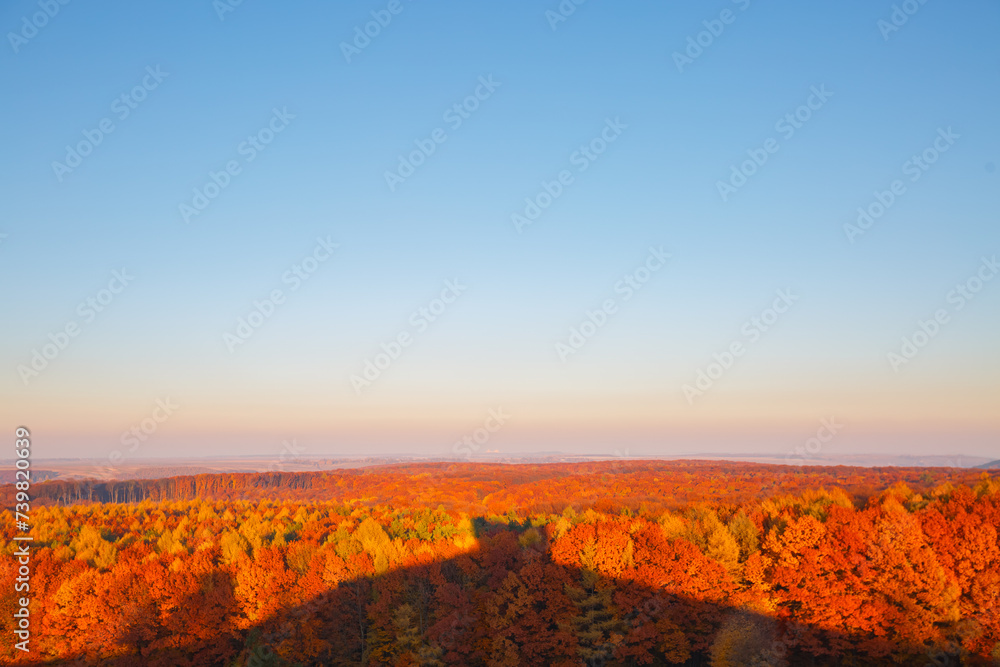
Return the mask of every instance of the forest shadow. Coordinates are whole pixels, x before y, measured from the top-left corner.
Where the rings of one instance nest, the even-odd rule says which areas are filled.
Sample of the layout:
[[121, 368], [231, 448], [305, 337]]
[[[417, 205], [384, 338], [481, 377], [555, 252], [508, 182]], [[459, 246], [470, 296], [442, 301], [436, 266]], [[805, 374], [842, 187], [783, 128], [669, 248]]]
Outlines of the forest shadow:
[[[453, 557], [343, 580], [318, 592], [304, 603], [288, 606], [278, 604], [253, 623], [240, 623], [241, 611], [228, 576], [202, 575], [199, 594], [187, 598], [157, 624], [158, 632], [136, 630], [156, 609], [135, 609], [136, 624], [115, 628], [118, 655], [78, 655], [73, 658], [21, 664], [182, 667], [204, 665], [266, 667], [285, 665], [561, 665], [611, 666], [616, 665], [747, 665], [778, 667], [782, 665], [988, 665], [988, 661], [930, 645], [899, 645], [880, 637], [850, 635], [833, 628], [812, 627], [780, 619], [752, 605], [732, 603], [722, 591], [722, 582], [694, 596], [654, 567], [638, 567], [643, 577], [603, 575], [604, 562], [591, 567], [565, 564], [565, 554], [554, 554], [544, 534], [526, 524], [474, 520], [478, 548]], [[208, 637], [170, 642], [170, 628], [209, 627]], [[579, 560], [592, 562], [601, 555], [582, 553]], [[699, 567], [699, 562], [680, 563], [689, 569]]]

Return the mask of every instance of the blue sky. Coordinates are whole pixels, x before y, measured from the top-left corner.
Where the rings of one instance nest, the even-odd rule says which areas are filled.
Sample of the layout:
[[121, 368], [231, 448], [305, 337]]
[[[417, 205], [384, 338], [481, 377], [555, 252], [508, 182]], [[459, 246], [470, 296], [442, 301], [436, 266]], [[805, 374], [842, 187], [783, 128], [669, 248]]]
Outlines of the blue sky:
[[[68, 3], [28, 40], [13, 39], [40, 4], [18, 0], [0, 9], [2, 120], [0, 281], [5, 322], [0, 350], [0, 389], [6, 426], [26, 423], [38, 432], [38, 455], [103, 457], [167, 395], [183, 406], [145, 441], [139, 455], [266, 453], [297, 436], [313, 455], [406, 451], [440, 456], [500, 404], [513, 416], [484, 448], [668, 454], [715, 450], [783, 453], [833, 413], [850, 426], [824, 452], [891, 451], [996, 454], [1000, 281], [990, 282], [958, 313], [947, 295], [998, 251], [1000, 6], [986, 0], [951, 3], [929, 0], [885, 39], [878, 22], [892, 20], [893, 2], [616, 4], [589, 0], [553, 28], [545, 14], [560, 4], [400, 0], [389, 23], [347, 62], [341, 46], [390, 2], [274, 4], [248, 0], [220, 16], [217, 3]], [[791, 289], [800, 300], [705, 392], [689, 403], [683, 389], [741, 334], [742, 324], [768, 307], [778, 289]], [[433, 301], [451, 278], [468, 289], [362, 392], [352, 380], [391, 338], [414, 330], [410, 315]], [[951, 318], [913, 359], [894, 369], [887, 356], [940, 307]], [[556, 347], [608, 297], [621, 306], [582, 348], [563, 360]], [[907, 187], [882, 217], [851, 244], [843, 228], [898, 178]], [[627, 303], [613, 286], [644, 263], [650, 246], [665, 248], [672, 259]], [[510, 219], [565, 169], [574, 179], [536, 221], [517, 232]], [[230, 352], [224, 339], [275, 288], [288, 297], [253, 335]], [[241, 169], [204, 211], [185, 222], [178, 209], [233, 159]], [[384, 174], [441, 127], [448, 138], [392, 192]], [[779, 149], [724, 202], [716, 184], [773, 138]], [[81, 332], [36, 376], [18, 371], [69, 321], [80, 321]], [[329, 235], [338, 251], [295, 291], [281, 278]], [[115, 128], [61, 181], [52, 166], [106, 118]], [[77, 304], [98, 294], [124, 266], [135, 278], [93, 321], [84, 323]], [[957, 138], [914, 183], [902, 167], [949, 129]], [[832, 93], [789, 138], [775, 127], [822, 87]], [[623, 129], [584, 172], [573, 155], [600, 135], [609, 119]], [[249, 163], [239, 146], [269, 124], [277, 108], [288, 123]], [[455, 129], [444, 114], [475, 92], [482, 77], [498, 85]], [[124, 119], [115, 100], [149, 79], [147, 67], [165, 74]], [[724, 29], [680, 72], [673, 57], [708, 27]]]

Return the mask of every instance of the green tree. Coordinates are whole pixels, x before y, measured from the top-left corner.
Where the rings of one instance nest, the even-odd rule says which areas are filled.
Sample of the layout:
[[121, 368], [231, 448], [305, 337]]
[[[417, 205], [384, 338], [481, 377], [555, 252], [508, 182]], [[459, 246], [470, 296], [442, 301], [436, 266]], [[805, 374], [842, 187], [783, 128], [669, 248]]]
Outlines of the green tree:
[[613, 588], [600, 585], [599, 577], [594, 571], [585, 570], [580, 588], [567, 585], [565, 589], [567, 594], [577, 608], [578, 613], [569, 619], [564, 628], [574, 634], [578, 642], [578, 653], [588, 667], [600, 667], [606, 664], [613, 654], [615, 647], [623, 641], [627, 628], [612, 600]]

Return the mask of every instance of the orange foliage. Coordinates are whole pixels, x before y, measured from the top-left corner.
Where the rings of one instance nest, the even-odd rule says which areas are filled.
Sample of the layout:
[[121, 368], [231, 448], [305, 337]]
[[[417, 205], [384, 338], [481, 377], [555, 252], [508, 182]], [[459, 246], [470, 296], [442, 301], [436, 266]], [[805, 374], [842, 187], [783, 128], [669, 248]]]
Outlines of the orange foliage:
[[[206, 499], [42, 505], [33, 511], [31, 608], [35, 660], [121, 665], [231, 665], [302, 664], [477, 665], [682, 664], [689, 661], [718, 664], [926, 664], [987, 664], [1000, 650], [1000, 485], [988, 478], [971, 487], [962, 471], [936, 487], [906, 472], [813, 469], [795, 472], [752, 464], [734, 465], [721, 477], [716, 464], [676, 466], [669, 484], [662, 463], [538, 466], [418, 466], [422, 477], [405, 467], [315, 475], [270, 488], [272, 499], [260, 498], [252, 475], [223, 475], [220, 479], [156, 480], [141, 492], [203, 489]], [[0, 631], [11, 636], [17, 568], [9, 545], [0, 561]], [[8, 642], [0, 648], [0, 660], [16, 664], [26, 661]], [[0, 531], [10, 545], [13, 519], [4, 511]], [[879, 479], [882, 491], [860, 492]]]

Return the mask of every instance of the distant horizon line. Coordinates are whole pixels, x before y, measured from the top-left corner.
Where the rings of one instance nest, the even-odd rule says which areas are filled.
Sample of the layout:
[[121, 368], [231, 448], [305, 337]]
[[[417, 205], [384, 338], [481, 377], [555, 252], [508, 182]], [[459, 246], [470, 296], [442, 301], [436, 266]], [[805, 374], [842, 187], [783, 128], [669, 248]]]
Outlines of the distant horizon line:
[[[746, 462], [763, 461], [786, 461], [794, 458], [796, 463], [821, 464], [825, 462], [890, 458], [900, 460], [948, 460], [958, 463], [964, 460], [968, 465], [953, 465], [940, 467], [973, 467], [978, 463], [1000, 461], [1000, 453], [995, 457], [979, 455], [951, 454], [898, 454], [890, 452], [847, 453], [836, 456], [783, 456], [770, 453], [711, 453], [705, 452], [685, 454], [580, 454], [557, 451], [490, 453], [471, 457], [448, 457], [407, 453], [358, 455], [338, 454], [314, 454], [297, 456], [293, 459], [281, 461], [280, 465], [293, 467], [304, 462], [337, 461], [351, 462], [376, 461], [395, 462], [401, 460], [430, 463], [475, 463], [523, 461], [530, 462], [535, 459], [549, 459], [553, 458], [576, 459], [580, 462], [591, 461], [647, 461], [700, 460]], [[138, 457], [117, 465], [109, 465], [104, 457], [60, 457], [32, 458], [33, 467], [46, 462], [58, 463], [63, 462], [94, 464], [103, 468], [128, 469], [171, 462], [182, 463], [241, 461], [249, 462], [276, 461], [274, 456], [255, 454], [235, 454], [210, 456]], [[13, 466], [16, 459], [0, 459], [0, 466]]]

